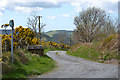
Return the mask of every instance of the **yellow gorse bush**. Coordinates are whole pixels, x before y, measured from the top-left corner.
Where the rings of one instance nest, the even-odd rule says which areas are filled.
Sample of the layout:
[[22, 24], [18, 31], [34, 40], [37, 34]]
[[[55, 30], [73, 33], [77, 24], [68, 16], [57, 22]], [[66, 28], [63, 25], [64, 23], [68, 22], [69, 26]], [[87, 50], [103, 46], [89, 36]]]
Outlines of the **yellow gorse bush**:
[[[35, 33], [31, 30], [28, 28], [24, 28], [21, 26], [20, 26], [16, 28], [15, 29], [13, 36], [14, 38], [14, 42], [13, 45], [15, 50], [19, 45], [24, 46], [25, 44], [28, 45], [38, 45], [38, 41], [36, 37], [35, 39]], [[6, 48], [10, 50], [11, 46], [11, 35], [12, 34], [8, 35], [2, 34], [4, 35], [0, 35], [2, 38], [2, 48], [4, 52], [5, 46], [5, 40], [7, 42], [6, 46], [8, 47]]]
[[71, 48], [70, 47], [69, 45], [66, 45], [62, 43], [60, 44], [50, 41], [46, 42], [42, 41], [41, 42], [40, 44], [44, 46], [51, 46], [56, 48], [59, 49], [67, 50]]
[[38, 44], [38, 40], [39, 39], [36, 38], [32, 39], [32, 43], [33, 45], [37, 45]]
[[[66, 45], [62, 43], [60, 44], [54, 43], [56, 42], [48, 41], [49, 42], [41, 41], [40, 43], [40, 39], [35, 38], [35, 33], [31, 30], [28, 28], [24, 28], [21, 26], [17, 27], [16, 27], [13, 35], [14, 39], [14, 41], [13, 45], [14, 49], [17, 49], [19, 45], [20, 46], [35, 45], [51, 46], [52, 46], [59, 49], [68, 49], [71, 47], [68, 45]], [[9, 50], [11, 49], [11, 34], [9, 35], [2, 34], [4, 35], [0, 35], [2, 38], [2, 48], [4, 52], [5, 48], [5, 41], [6, 43], [7, 50]]]

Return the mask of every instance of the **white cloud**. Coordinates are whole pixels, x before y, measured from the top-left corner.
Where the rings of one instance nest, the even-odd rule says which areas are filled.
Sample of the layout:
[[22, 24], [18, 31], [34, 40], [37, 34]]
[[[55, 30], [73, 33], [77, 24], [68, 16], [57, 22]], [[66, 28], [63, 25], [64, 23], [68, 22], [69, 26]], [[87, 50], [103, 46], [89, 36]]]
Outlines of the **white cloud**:
[[[7, 0], [5, 1], [16, 2], [50, 2], [54, 3], [61, 2], [89, 2], [98, 1], [98, 0]], [[108, 2], [118, 2], [120, 0], [100, 0], [101, 1], [106, 2], [110, 1]]]
[[82, 10], [82, 8], [80, 7], [76, 7], [75, 10], [75, 12], [81, 12]]
[[48, 16], [49, 19], [55, 19], [57, 17], [55, 16]]
[[73, 6], [79, 7], [80, 5], [80, 3], [69, 3]]
[[90, 0], [92, 1], [84, 0], [86, 1], [82, 1], [78, 3], [76, 2], [71, 2], [70, 4], [74, 7], [74, 11], [77, 12], [79, 12], [90, 7], [94, 7], [92, 6], [99, 8], [100, 8], [106, 11], [106, 12], [113, 13], [117, 13], [118, 9], [118, 1], [120, 0], [103, 0], [99, 1], [95, 0]]
[[80, 2], [82, 3], [69, 3], [74, 7], [76, 8], [74, 8], [75, 12], [81, 12], [82, 10], [87, 8], [90, 7], [90, 3], [84, 2]]
[[65, 17], [69, 17], [69, 15], [68, 14], [64, 14], [61, 16]]
[[24, 12], [28, 13], [36, 11], [40, 11], [44, 9], [39, 7], [32, 8], [28, 7], [24, 7], [16, 6], [14, 9], [14, 10]]
[[115, 12], [111, 10], [106, 13], [113, 13]]
[[4, 15], [2, 14], [4, 13], [0, 12], [0, 16]]
[[[0, 13], [1, 11], [3, 15], [4, 10], [14, 10], [26, 12], [38, 11], [36, 10], [41, 11], [41, 8], [52, 8], [61, 7], [61, 3], [58, 2], [70, 2], [71, 5], [75, 7], [75, 12], [77, 12], [82, 11], [82, 10], [87, 8], [90, 7], [94, 6], [100, 8], [101, 8], [107, 11], [107, 12], [111, 12], [112, 10], [112, 13], [117, 12], [117, 4], [119, 0], [99, 0], [101, 1], [95, 0], [0, 0]], [[37, 10], [36, 8], [37, 6]]]
[[72, 16], [74, 13], [75, 12], [71, 12]]
[[20, 1], [16, 0], [0, 0], [0, 12], [2, 12], [3, 14], [4, 10], [19, 11], [23, 12], [27, 12], [27, 13], [35, 11], [35, 12], [40, 11], [44, 8], [52, 8], [61, 7], [60, 3], [58, 3], [52, 0], [47, 2], [42, 2], [38, 0], [18, 0]]
[[6, 7], [8, 3], [6, 0], [1, 0], [0, 3], [0, 16], [2, 16], [5, 9], [5, 5]]
[[7, 7], [8, 2], [5, 0], [1, 0], [0, 3], [0, 9], [3, 9], [6, 5]]
[[[23, 2], [55, 2], [53, 3], [60, 2], [87, 2], [90, 1], [88, 2], [96, 1], [98, 0], [10, 0], [10, 1]], [[107, 1], [112, 2], [118, 2], [120, 0], [99, 0], [102, 1], [107, 2], [105, 1], [109, 2]]]
[[37, 7], [48, 8], [61, 7], [60, 3], [57, 3], [53, 2], [55, 3], [51, 2], [10, 2], [10, 5], [14, 6], [12, 5], [16, 6], [25, 7]]

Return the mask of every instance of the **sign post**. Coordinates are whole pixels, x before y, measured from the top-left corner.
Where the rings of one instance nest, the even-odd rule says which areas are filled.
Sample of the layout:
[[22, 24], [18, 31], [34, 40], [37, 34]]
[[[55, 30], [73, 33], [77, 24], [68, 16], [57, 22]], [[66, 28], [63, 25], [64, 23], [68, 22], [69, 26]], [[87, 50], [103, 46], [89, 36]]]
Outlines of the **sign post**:
[[10, 20], [9, 25], [12, 29], [12, 33], [11, 40], [12, 38], [11, 43], [11, 50], [12, 60], [12, 64], [13, 62], [13, 38], [14, 26], [14, 21], [12, 20]]

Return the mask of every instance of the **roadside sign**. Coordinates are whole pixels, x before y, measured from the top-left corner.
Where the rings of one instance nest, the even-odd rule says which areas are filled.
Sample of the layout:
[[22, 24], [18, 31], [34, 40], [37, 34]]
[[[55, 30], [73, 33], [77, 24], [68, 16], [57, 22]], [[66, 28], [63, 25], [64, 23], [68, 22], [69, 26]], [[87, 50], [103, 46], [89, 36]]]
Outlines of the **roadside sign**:
[[12, 60], [12, 64], [13, 62], [13, 38], [14, 26], [14, 21], [12, 20], [9, 21], [9, 25], [12, 29], [12, 33], [11, 40], [11, 50]]
[[14, 26], [14, 22], [15, 21], [11, 20], [10, 19], [9, 26], [13, 28]]

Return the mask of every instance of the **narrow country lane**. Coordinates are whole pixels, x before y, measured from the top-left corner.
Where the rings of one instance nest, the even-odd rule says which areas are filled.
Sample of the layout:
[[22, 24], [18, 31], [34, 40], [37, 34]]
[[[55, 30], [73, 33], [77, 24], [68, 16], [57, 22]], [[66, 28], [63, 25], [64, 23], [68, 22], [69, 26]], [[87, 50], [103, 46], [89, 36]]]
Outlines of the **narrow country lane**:
[[84, 59], [71, 56], [67, 55], [65, 51], [50, 51], [46, 54], [57, 62], [57, 65], [58, 67], [52, 71], [42, 75], [38, 76], [38, 78], [118, 78], [118, 65], [105, 64], [101, 63], [94, 62], [90, 61]]

